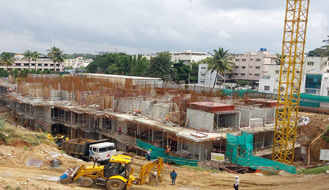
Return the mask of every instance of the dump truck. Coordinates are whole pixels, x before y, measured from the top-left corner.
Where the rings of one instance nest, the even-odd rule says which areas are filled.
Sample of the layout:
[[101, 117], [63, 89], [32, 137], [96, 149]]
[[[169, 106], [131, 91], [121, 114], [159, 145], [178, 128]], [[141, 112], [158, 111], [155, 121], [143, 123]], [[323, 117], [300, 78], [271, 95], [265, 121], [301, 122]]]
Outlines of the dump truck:
[[162, 179], [163, 165], [164, 161], [163, 158], [159, 158], [142, 166], [140, 170], [138, 178], [135, 178], [133, 175], [134, 170], [131, 168], [132, 162], [132, 158], [128, 156], [124, 155], [113, 155], [107, 164], [98, 166], [96, 165], [86, 166], [82, 165], [70, 170], [71, 172], [67, 174], [64, 179], [62, 175], [60, 181], [60, 182], [64, 184], [71, 183], [81, 178], [80, 183], [83, 187], [90, 187], [96, 184], [105, 186], [107, 190], [122, 190], [129, 189], [133, 185], [140, 185], [144, 184], [152, 169], [156, 167], [156, 178], [160, 183]]
[[68, 154], [73, 156], [74, 157], [82, 159], [86, 161], [93, 161], [103, 163], [103, 162], [107, 162], [112, 156], [116, 154], [116, 151], [115, 144], [111, 142], [110, 143], [108, 139], [96, 140], [91, 139], [77, 138], [79, 139], [74, 139], [68, 140], [63, 142], [63, 150]]

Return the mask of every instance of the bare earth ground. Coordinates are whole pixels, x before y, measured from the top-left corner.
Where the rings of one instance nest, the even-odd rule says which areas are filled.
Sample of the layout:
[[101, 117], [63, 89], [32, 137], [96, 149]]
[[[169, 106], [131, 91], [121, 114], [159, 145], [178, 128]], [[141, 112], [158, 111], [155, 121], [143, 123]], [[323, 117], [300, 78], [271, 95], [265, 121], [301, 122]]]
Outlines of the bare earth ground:
[[[39, 146], [32, 147], [22, 143], [15, 143], [10, 146], [4, 145], [0, 145], [0, 189], [25, 190], [25, 189], [34, 190], [39, 190], [94, 189], [106, 189], [101, 186], [95, 186], [91, 188], [84, 188], [77, 182], [67, 185], [63, 185], [55, 181], [51, 181], [61, 176], [66, 169], [85, 164], [92, 164], [63, 156], [57, 157], [61, 164], [59, 168], [51, 168], [51, 163], [52, 157]], [[234, 175], [226, 172], [216, 173], [197, 171], [168, 165], [164, 165], [163, 180], [157, 188], [153, 182], [139, 186], [134, 186], [130, 189], [143, 190], [157, 189], [162, 190], [180, 190], [227, 189], [233, 189]], [[253, 173], [248, 174], [240, 174], [240, 189], [249, 189], [275, 190], [279, 189], [286, 190], [294, 189], [303, 190], [329, 190], [329, 174], [307, 175], [292, 175], [288, 174], [285, 176], [260, 176]], [[30, 158], [38, 159], [44, 161], [40, 168], [26, 166], [26, 161]], [[139, 171], [140, 166], [148, 162], [135, 156], [134, 161], [135, 177]], [[171, 185], [169, 174], [174, 168], [178, 174], [176, 187]], [[53, 145], [48, 145], [44, 144], [44, 149], [49, 152], [60, 153]], [[19, 127], [16, 129], [21, 133], [31, 133]]]

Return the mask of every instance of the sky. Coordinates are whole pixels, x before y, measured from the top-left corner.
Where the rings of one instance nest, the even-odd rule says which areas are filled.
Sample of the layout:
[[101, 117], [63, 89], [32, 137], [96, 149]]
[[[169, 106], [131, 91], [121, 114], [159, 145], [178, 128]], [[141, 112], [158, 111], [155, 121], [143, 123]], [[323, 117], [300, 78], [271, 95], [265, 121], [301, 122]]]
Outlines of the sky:
[[[129, 54], [148, 54], [162, 51], [179, 52], [186, 50], [191, 50], [195, 52], [210, 52], [221, 47], [235, 53], [256, 52], [261, 48], [265, 48], [273, 54], [281, 52], [286, 0], [119, 0], [0, 0], [0, 53], [5, 51], [19, 53], [29, 50], [45, 53], [50, 47], [55, 46], [61, 49], [66, 53], [95, 53], [104, 51], [113, 52], [125, 52]], [[306, 45], [306, 51], [322, 46], [322, 42], [329, 34], [329, 0], [311, 0], [310, 4], [309, 17]]]

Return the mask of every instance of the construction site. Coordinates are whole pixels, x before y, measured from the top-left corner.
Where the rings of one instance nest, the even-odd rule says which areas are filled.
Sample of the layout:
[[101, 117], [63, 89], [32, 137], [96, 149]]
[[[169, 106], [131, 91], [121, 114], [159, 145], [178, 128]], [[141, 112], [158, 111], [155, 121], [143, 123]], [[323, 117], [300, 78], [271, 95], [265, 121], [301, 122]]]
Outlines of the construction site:
[[[235, 90], [215, 87], [219, 73], [218, 69], [213, 88], [189, 84], [182, 84], [165, 81], [159, 78], [118, 75], [85, 73], [57, 74], [28, 74], [24, 76], [11, 75], [0, 80], [0, 172], [0, 188], [5, 189], [102, 189], [113, 190], [136, 189], [179, 189], [183, 190], [214, 189], [238, 189], [239, 185], [242, 189], [328, 189], [329, 167], [329, 140], [328, 97], [300, 93], [303, 69], [306, 31], [308, 18], [309, 0], [287, 0], [282, 50], [278, 65], [280, 65], [277, 94], [263, 93], [251, 90]], [[214, 62], [208, 59], [210, 67]], [[225, 83], [224, 77], [221, 85]]]
[[[299, 126], [300, 134], [297, 139], [295, 149], [295, 166], [291, 166], [270, 160], [272, 154], [275, 118], [275, 109], [277, 102], [264, 94], [245, 91], [228, 95], [221, 91], [208, 88], [164, 83], [160, 78], [133, 77], [97, 74], [83, 74], [74, 76], [67, 75], [30, 75], [23, 80], [18, 81], [10, 77], [8, 81], [2, 81], [0, 89], [1, 95], [1, 106], [8, 110], [5, 118], [14, 124], [33, 131], [43, 131], [55, 136], [60, 134], [72, 139], [79, 138], [96, 139], [108, 139], [116, 144], [116, 150], [144, 157], [149, 149], [152, 149], [152, 160], [162, 156], [169, 165], [188, 165], [211, 170], [228, 171], [228, 175], [240, 173], [253, 173], [263, 168], [263, 172], [277, 173], [282, 170], [290, 175], [296, 173], [296, 168], [305, 167], [309, 159], [312, 165], [316, 164], [319, 160], [320, 149], [328, 147], [328, 143], [320, 138], [313, 145], [311, 155], [307, 156], [307, 149], [312, 141], [322, 134], [329, 122], [326, 115], [300, 112]], [[164, 154], [166, 147], [171, 147], [170, 157]], [[221, 156], [217, 160], [212, 158], [212, 154]], [[310, 123], [305, 123], [305, 116], [309, 119]]]

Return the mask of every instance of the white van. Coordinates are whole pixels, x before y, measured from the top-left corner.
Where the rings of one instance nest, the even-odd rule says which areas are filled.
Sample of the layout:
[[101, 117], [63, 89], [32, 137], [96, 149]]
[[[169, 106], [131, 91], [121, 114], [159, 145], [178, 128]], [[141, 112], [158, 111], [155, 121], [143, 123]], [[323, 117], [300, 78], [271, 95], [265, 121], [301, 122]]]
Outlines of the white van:
[[101, 143], [93, 144], [89, 146], [89, 150], [90, 154], [91, 157], [98, 161], [104, 161], [109, 160], [112, 156], [116, 154], [116, 151], [115, 144], [110, 142], [103, 142]]

